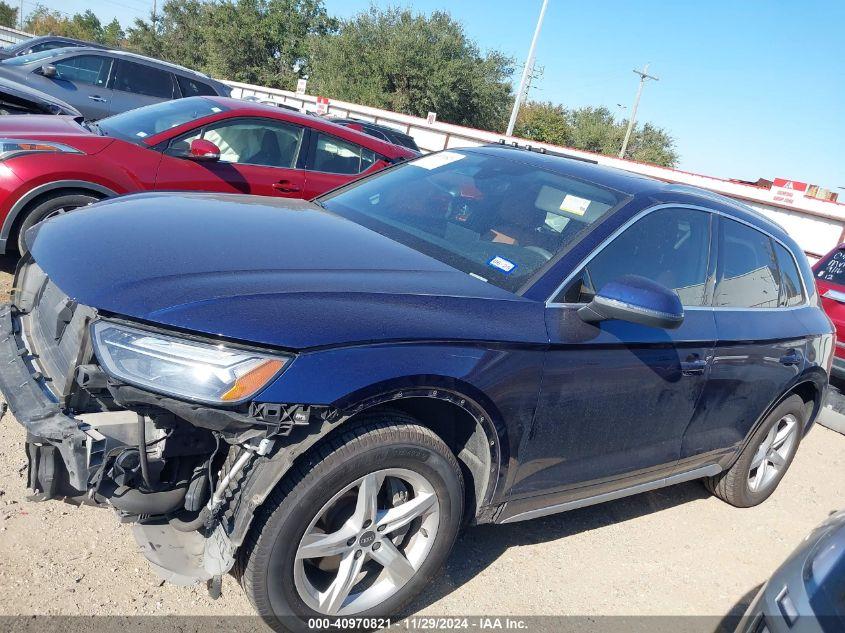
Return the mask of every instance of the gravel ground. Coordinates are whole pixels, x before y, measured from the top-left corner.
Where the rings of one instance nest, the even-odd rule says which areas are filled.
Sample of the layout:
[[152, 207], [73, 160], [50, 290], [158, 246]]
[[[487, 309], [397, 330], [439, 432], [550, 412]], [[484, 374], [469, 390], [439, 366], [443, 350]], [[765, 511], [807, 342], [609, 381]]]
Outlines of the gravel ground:
[[[792, 468], [774, 495], [760, 507], [739, 510], [709, 496], [699, 483], [694, 482], [548, 518], [518, 524], [470, 528], [463, 534], [444, 572], [415, 604], [413, 611], [433, 615], [698, 615], [719, 616], [743, 608], [755, 591], [810, 530], [831, 512], [845, 506], [845, 436], [817, 426], [803, 442]], [[204, 587], [184, 588], [162, 584], [138, 554], [129, 527], [119, 525], [111, 511], [56, 502], [32, 503], [25, 500], [26, 461], [23, 448], [24, 431], [9, 414], [0, 425], [0, 615], [60, 614], [65, 615], [251, 615], [251, 607], [233, 578], [225, 577], [222, 599], [210, 601]], [[8, 291], [11, 261], [0, 259], [0, 295]]]

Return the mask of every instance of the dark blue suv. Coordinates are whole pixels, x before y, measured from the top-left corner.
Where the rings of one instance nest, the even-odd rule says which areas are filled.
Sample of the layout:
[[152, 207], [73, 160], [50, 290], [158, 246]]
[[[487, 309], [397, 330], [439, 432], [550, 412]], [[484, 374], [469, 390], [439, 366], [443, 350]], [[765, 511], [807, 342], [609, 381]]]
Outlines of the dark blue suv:
[[784, 475], [824, 399], [834, 346], [833, 327], [819, 307], [811, 271], [800, 249], [780, 227], [731, 200], [558, 156], [504, 146], [442, 151], [391, 168], [309, 202], [211, 194], [142, 194], [112, 200], [41, 223], [25, 234], [30, 253], [19, 265], [12, 302], [0, 312], [0, 388], [28, 435], [29, 483], [40, 499], [63, 498], [112, 507], [132, 527], [147, 559], [170, 581], [186, 584], [208, 581], [212, 592], [229, 569], [238, 575], [257, 610], [272, 626], [300, 629], [325, 616], [356, 616], [377, 627], [437, 574], [463, 521], [505, 523], [556, 513], [688, 480], [702, 479], [714, 494], [737, 507], [752, 506], [768, 498]]

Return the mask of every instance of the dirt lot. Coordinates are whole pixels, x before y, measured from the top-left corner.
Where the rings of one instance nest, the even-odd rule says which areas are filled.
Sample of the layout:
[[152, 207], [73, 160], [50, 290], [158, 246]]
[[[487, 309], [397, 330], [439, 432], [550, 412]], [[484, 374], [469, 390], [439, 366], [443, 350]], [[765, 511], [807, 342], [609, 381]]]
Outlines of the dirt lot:
[[[445, 572], [414, 605], [417, 612], [441, 615], [525, 615], [529, 614], [624, 615], [721, 615], [740, 607], [812, 528], [832, 511], [845, 506], [845, 436], [817, 426], [803, 442], [792, 468], [773, 497], [757, 508], [738, 510], [710, 496], [695, 482], [553, 517], [505, 526], [485, 526], [468, 529], [459, 541]], [[110, 511], [53, 502], [36, 504], [25, 501], [24, 431], [9, 414], [0, 425], [0, 614], [230, 615], [251, 613], [250, 606], [232, 577], [225, 578], [223, 597], [215, 602], [208, 598], [204, 587], [188, 589], [161, 584], [137, 553], [129, 527], [119, 525]], [[0, 274], [0, 293], [9, 289], [8, 274]], [[0, 260], [0, 265], [8, 272], [11, 263]]]

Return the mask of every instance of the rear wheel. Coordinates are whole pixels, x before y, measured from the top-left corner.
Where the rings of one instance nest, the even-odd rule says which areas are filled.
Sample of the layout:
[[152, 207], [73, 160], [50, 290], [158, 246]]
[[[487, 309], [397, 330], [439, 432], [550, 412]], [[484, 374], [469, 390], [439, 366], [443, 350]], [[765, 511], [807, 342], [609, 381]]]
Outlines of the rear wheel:
[[244, 590], [261, 616], [275, 629], [307, 630], [309, 618], [332, 616], [385, 617], [394, 614], [430, 581], [450, 552], [461, 521], [464, 495], [461, 471], [453, 454], [439, 437], [403, 414], [392, 414], [366, 423], [319, 447], [287, 477], [266, 503], [240, 554], [239, 566]]
[[748, 507], [756, 505], [768, 498], [775, 490], [791, 464], [800, 443], [805, 421], [805, 402], [797, 395], [791, 395], [770, 413], [755, 433], [733, 466], [719, 475], [705, 480], [705, 484], [712, 493], [732, 505], [739, 507]]
[[23, 219], [17, 237], [18, 249], [20, 254], [24, 254], [27, 250], [24, 241], [24, 236], [27, 230], [39, 222], [63, 214], [67, 212], [92, 203], [98, 201], [97, 197], [86, 194], [60, 194], [42, 201], [29, 211]]

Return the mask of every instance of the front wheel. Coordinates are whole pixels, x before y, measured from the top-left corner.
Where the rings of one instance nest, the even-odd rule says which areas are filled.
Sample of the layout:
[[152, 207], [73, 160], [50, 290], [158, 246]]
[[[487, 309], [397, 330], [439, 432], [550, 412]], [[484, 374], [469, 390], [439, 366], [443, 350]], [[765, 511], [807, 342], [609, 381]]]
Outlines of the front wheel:
[[44, 200], [28, 211], [21, 224], [17, 235], [18, 251], [22, 256], [27, 250], [24, 240], [24, 236], [27, 230], [39, 222], [65, 213], [72, 210], [97, 202], [98, 198], [85, 194], [61, 194]]
[[430, 581], [449, 555], [461, 522], [464, 495], [461, 471], [452, 452], [436, 434], [400, 413], [373, 419], [320, 446], [292, 470], [263, 507], [239, 556], [242, 586], [258, 612], [274, 629], [307, 630], [309, 619], [331, 616], [386, 617], [394, 614]]

